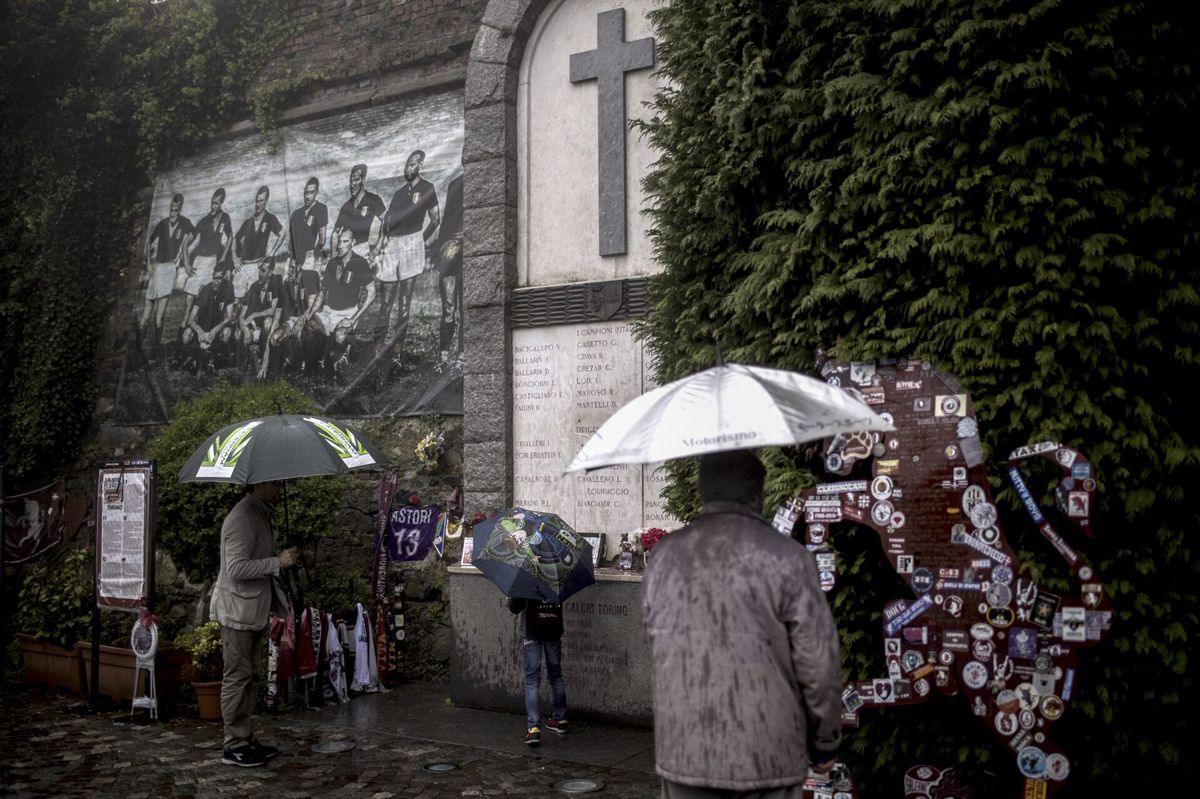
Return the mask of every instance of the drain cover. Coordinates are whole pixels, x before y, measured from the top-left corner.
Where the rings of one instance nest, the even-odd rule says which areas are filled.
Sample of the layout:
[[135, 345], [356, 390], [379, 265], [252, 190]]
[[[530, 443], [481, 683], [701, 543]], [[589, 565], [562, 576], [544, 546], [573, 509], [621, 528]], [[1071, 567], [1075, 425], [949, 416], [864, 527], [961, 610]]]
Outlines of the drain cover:
[[459, 768], [457, 764], [449, 763], [431, 763], [423, 765], [423, 769], [432, 772], [441, 773], [453, 771]]
[[347, 740], [334, 740], [319, 743], [313, 746], [314, 751], [321, 753], [338, 753], [348, 751], [355, 748], [355, 744]]
[[594, 792], [603, 789], [604, 784], [597, 780], [577, 778], [572, 778], [560, 782], [555, 785], [556, 789], [564, 792], [573, 794]]

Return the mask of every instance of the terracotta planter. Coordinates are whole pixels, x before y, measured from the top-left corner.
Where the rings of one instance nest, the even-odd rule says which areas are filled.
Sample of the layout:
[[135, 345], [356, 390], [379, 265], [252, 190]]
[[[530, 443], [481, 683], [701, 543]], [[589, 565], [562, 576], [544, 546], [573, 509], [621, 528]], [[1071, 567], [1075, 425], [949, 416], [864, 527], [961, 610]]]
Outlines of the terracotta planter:
[[[131, 649], [100, 645], [99, 693], [121, 703], [132, 701], [134, 694], [134, 679], [136, 668], [136, 657]], [[181, 666], [188, 661], [188, 654], [170, 642], [160, 643], [155, 660], [156, 691], [160, 712], [174, 708], [181, 679]], [[84, 641], [75, 645], [82, 662], [84, 692], [91, 689], [91, 643]], [[145, 678], [143, 674], [141, 695], [146, 695]]]
[[43, 684], [50, 688], [61, 688], [78, 694], [82, 693], [82, 666], [77, 651], [65, 649], [38, 637], [18, 632], [16, 636], [20, 644], [27, 682]]
[[192, 682], [191, 684], [196, 694], [199, 719], [211, 720], [222, 718], [221, 705], [221, 698], [222, 680], [213, 682]]

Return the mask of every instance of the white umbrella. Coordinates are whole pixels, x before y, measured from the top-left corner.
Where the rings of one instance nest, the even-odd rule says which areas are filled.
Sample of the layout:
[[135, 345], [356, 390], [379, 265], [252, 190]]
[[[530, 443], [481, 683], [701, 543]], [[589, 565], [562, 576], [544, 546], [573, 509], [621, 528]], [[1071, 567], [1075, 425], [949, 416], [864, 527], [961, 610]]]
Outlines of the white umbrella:
[[893, 431], [894, 427], [853, 394], [797, 372], [735, 364], [722, 364], [650, 391], [620, 408], [594, 433], [567, 468], [566, 472], [589, 470], [611, 465], [653, 463], [721, 451], [797, 444], [856, 431]]

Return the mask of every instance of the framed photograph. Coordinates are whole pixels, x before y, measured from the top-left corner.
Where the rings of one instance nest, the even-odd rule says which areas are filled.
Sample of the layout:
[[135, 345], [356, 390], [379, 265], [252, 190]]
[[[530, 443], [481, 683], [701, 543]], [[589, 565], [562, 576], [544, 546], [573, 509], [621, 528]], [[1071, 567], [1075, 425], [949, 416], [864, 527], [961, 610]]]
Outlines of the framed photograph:
[[592, 551], [593, 568], [597, 567], [602, 557], [604, 545], [604, 535], [597, 533], [580, 534], [591, 545]]
[[473, 538], [463, 537], [463, 546], [460, 564], [462, 566], [473, 567], [472, 559], [474, 539]]

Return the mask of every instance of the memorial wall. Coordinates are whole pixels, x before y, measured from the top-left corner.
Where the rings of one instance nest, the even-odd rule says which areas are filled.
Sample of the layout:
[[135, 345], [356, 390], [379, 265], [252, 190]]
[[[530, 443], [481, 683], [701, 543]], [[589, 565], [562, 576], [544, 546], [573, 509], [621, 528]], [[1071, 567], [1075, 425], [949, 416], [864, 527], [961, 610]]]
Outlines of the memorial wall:
[[604, 322], [515, 330], [513, 337], [513, 494], [515, 506], [557, 513], [578, 531], [604, 533], [606, 561], [616, 553], [621, 534], [648, 527], [674, 528], [679, 523], [666, 513], [660, 494], [666, 482], [656, 466], [614, 466], [587, 473], [562, 473], [589, 437], [619, 408], [654, 386], [641, 345], [634, 340], [629, 322]]

